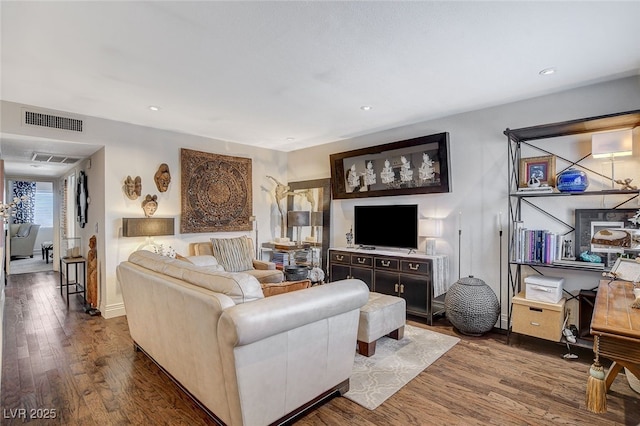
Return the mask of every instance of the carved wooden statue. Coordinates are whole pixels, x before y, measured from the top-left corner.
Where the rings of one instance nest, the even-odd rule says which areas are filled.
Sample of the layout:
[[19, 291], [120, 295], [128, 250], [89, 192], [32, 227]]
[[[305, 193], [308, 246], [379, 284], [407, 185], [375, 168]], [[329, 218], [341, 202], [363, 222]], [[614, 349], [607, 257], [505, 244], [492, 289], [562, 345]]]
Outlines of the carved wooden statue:
[[154, 176], [155, 183], [159, 192], [166, 192], [170, 183], [171, 179], [169, 168], [167, 164], [164, 163], [159, 166], [159, 168]]
[[89, 249], [87, 257], [87, 302], [93, 308], [97, 307], [98, 290], [97, 267], [97, 252], [95, 248], [96, 246], [96, 236], [92, 235], [89, 240]]

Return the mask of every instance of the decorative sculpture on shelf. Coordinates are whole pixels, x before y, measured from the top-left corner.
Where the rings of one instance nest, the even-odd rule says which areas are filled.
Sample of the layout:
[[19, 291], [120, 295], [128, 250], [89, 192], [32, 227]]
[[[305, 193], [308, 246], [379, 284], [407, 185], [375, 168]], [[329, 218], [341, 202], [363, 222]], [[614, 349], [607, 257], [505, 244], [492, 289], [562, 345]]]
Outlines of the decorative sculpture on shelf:
[[128, 175], [124, 182], [123, 190], [126, 196], [131, 200], [135, 200], [141, 196], [141, 177], [137, 175], [135, 179]]
[[624, 180], [618, 179], [614, 181], [616, 183], [622, 186], [621, 190], [630, 190], [635, 191], [633, 190], [638, 190], [638, 187], [630, 184], [633, 180], [632, 178], [625, 178]]
[[286, 225], [286, 217], [285, 212], [282, 207], [281, 201], [285, 199], [291, 193], [290, 186], [283, 184], [271, 176], [265, 176], [272, 180], [276, 183], [275, 193], [275, 197], [276, 205], [280, 214], [281, 218], [281, 238], [285, 239]]
[[159, 167], [157, 171], [154, 176], [154, 180], [156, 184], [157, 188], [159, 192], [166, 192], [171, 181], [171, 177], [168, 165], [163, 162]]
[[145, 215], [145, 217], [152, 217], [158, 208], [157, 195], [153, 195], [147, 194], [145, 198], [142, 203], [142, 207]]

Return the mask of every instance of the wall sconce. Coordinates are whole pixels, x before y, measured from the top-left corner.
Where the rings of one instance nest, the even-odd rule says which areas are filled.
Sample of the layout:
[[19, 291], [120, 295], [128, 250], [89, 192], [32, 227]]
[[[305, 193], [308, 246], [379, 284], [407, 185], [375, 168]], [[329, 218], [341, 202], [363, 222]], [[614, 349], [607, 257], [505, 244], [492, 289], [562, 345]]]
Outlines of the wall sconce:
[[287, 211], [287, 221], [288, 227], [297, 227], [297, 243], [299, 244], [301, 243], [300, 236], [300, 228], [303, 226], [310, 226], [310, 217], [311, 215], [309, 211]]
[[426, 238], [426, 248], [425, 253], [428, 255], [436, 255], [436, 238], [441, 237], [442, 233], [442, 220], [434, 218], [426, 218], [419, 221], [419, 236]]
[[148, 218], [123, 218], [122, 221], [124, 237], [147, 237], [146, 242], [138, 247], [138, 250], [148, 246], [156, 246], [156, 245], [152, 237], [156, 236], [171, 235], [175, 235], [174, 226], [174, 218]]
[[614, 187], [615, 182], [614, 167], [614, 161], [615, 157], [626, 156], [632, 155], [633, 139], [633, 134], [632, 129], [626, 129], [617, 131], [596, 133], [592, 135], [592, 158], [610, 158], [611, 162], [611, 180], [612, 190]]

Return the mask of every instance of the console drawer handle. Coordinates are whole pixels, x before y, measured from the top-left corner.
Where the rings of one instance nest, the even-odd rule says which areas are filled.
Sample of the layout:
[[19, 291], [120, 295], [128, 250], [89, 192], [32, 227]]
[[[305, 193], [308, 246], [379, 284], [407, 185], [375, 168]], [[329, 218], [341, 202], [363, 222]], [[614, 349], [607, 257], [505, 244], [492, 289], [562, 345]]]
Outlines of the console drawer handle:
[[395, 283], [394, 289], [394, 293], [395, 291], [397, 294], [398, 290], [398, 286], [399, 287], [398, 283]]
[[382, 266], [387, 267], [391, 266], [390, 265], [390, 261], [388, 259], [387, 261], [383, 260], [381, 262]]
[[344, 258], [344, 256], [342, 255], [336, 255], [336, 259], [339, 261], [342, 261]]
[[404, 293], [404, 285], [400, 285], [400, 292], [401, 294]]
[[364, 264], [366, 262], [366, 258], [357, 258], [357, 262], [360, 264]]
[[409, 263], [409, 268], [414, 271], [417, 271], [419, 269], [420, 265], [421, 264], [415, 264], [415, 265], [411, 263]]

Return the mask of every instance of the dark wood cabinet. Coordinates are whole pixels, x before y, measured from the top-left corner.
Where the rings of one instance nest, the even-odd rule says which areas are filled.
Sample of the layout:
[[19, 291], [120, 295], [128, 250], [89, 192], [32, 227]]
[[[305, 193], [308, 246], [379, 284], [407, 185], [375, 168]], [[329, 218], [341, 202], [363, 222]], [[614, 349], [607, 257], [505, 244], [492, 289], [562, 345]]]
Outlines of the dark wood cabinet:
[[364, 253], [357, 249], [329, 249], [329, 281], [335, 281], [347, 278], [357, 278], [365, 282], [371, 291], [405, 298], [408, 313], [414, 315], [427, 318], [429, 323], [432, 324], [433, 311], [432, 307], [433, 293], [433, 258], [440, 258], [444, 256], [430, 256], [418, 254], [396, 255], [386, 251], [368, 251]]

